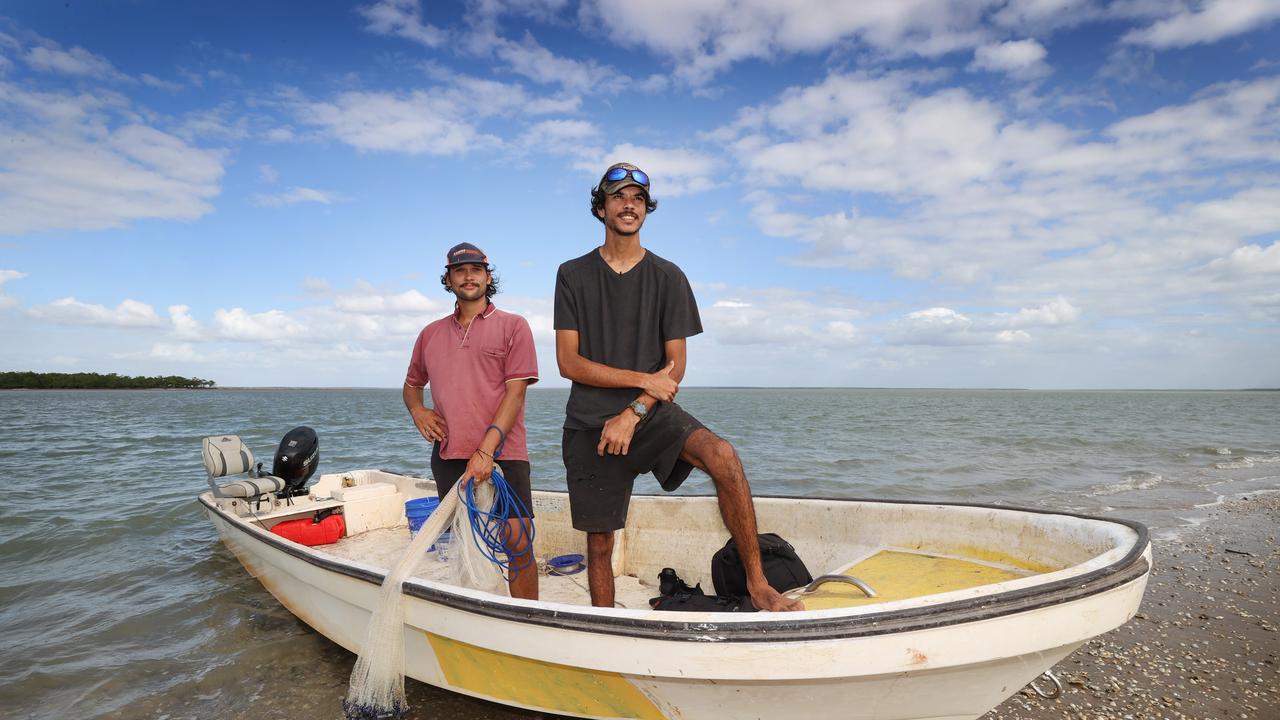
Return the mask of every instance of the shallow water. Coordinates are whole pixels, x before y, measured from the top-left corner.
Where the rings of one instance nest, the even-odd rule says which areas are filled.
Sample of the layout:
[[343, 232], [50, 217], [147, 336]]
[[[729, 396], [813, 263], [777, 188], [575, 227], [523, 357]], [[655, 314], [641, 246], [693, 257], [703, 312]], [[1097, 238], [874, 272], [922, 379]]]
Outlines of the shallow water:
[[[211, 434], [238, 433], [267, 466], [278, 440], [294, 425], [312, 425], [320, 435], [322, 472], [369, 467], [426, 474], [429, 453], [404, 412], [399, 390], [223, 390], [197, 391], [0, 392], [0, 473], [9, 501], [0, 506], [0, 702], [6, 718], [190, 718], [337, 717], [354, 657], [300, 624], [251, 578], [222, 546], [193, 498], [205, 487], [199, 439]], [[1080, 392], [690, 388], [681, 391], [681, 403], [738, 448], [756, 494], [989, 502], [1118, 516], [1146, 522], [1160, 540], [1199, 520], [1221, 497], [1280, 489], [1280, 392]], [[532, 389], [528, 399], [528, 426], [535, 487], [561, 489], [560, 426], [567, 390]], [[413, 717], [506, 719], [523, 714], [408, 681]], [[709, 479], [695, 473], [680, 493], [711, 493]], [[659, 491], [649, 477], [638, 484], [638, 492]]]

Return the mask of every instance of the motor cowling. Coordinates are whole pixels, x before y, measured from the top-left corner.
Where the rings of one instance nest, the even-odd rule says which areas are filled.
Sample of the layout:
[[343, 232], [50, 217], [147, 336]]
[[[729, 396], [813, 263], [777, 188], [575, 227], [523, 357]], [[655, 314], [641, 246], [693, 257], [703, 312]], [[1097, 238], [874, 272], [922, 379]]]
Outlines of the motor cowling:
[[311, 427], [301, 426], [293, 429], [284, 436], [275, 454], [271, 474], [285, 481], [285, 488], [279, 495], [290, 497], [304, 493], [306, 483], [313, 475], [318, 465], [319, 455], [319, 446], [317, 434]]

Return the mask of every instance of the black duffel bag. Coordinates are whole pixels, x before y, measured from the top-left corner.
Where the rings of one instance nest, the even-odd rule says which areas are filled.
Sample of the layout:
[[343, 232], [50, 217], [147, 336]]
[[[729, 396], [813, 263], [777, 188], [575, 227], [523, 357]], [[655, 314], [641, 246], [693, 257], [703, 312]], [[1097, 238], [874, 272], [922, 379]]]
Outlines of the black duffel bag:
[[[797, 555], [792, 545], [773, 532], [758, 535], [763, 571], [768, 582], [775, 590], [782, 592], [799, 587], [807, 586], [813, 579], [805, 565]], [[731, 537], [724, 547], [715, 553], [712, 560], [711, 574], [716, 594], [724, 596], [748, 596], [745, 568], [735, 542]]]

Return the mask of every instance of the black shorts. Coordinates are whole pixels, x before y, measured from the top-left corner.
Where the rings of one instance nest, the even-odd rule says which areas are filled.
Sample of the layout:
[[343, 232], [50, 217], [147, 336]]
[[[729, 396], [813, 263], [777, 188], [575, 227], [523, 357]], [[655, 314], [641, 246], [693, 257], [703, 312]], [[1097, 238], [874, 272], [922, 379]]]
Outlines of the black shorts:
[[[500, 459], [495, 462], [501, 469], [505, 480], [520, 499], [524, 506], [525, 513], [516, 512], [519, 517], [534, 517], [531, 493], [531, 469], [528, 461]], [[432, 474], [437, 486], [437, 494], [442, 500], [446, 493], [450, 491], [467, 468], [468, 460], [460, 459], [444, 459], [440, 457], [440, 443], [436, 441], [433, 445], [431, 460]]]
[[674, 402], [660, 402], [638, 424], [627, 455], [596, 454], [603, 428], [576, 430], [564, 429], [562, 444], [573, 528], [587, 532], [609, 532], [625, 527], [630, 498], [635, 478], [644, 472], [652, 472], [664, 490], [670, 492], [679, 487], [694, 468], [679, 457], [689, 436], [704, 425]]

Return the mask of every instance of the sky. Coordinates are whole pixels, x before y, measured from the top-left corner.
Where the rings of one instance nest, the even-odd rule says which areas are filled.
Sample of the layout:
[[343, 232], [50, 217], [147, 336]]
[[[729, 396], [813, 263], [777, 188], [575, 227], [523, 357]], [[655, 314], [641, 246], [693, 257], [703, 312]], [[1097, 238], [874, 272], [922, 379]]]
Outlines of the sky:
[[658, 207], [642, 229], [643, 246], [682, 267], [694, 287], [706, 332], [690, 339], [686, 386], [1133, 388], [1280, 388], [1280, 0], [650, 0], [524, 0], [202, 3], [142, 0], [0, 5], [0, 370], [183, 375], [233, 386], [400, 387], [416, 332], [454, 307], [438, 281], [447, 248], [465, 240], [485, 249], [500, 278], [499, 307], [526, 316], [535, 334], [543, 387], [565, 387], [555, 364], [552, 297], [557, 266], [602, 244], [603, 228], [589, 213], [589, 190], [612, 161], [632, 161], [649, 173]]

